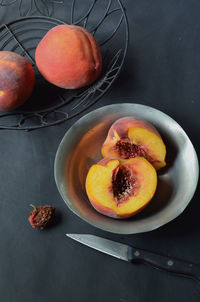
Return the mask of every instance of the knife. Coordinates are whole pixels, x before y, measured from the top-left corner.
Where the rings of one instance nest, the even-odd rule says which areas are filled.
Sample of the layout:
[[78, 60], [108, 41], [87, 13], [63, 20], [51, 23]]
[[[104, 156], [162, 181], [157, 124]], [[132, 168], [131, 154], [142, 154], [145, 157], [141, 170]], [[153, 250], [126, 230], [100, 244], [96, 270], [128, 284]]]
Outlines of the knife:
[[181, 276], [185, 277], [190, 278], [199, 282], [200, 282], [200, 265], [189, 262], [184, 261], [173, 257], [165, 256], [152, 252], [134, 247], [100, 237], [94, 235], [86, 234], [67, 234], [65, 235], [85, 245], [119, 259], [134, 263], [143, 263], [151, 265], [154, 268]]

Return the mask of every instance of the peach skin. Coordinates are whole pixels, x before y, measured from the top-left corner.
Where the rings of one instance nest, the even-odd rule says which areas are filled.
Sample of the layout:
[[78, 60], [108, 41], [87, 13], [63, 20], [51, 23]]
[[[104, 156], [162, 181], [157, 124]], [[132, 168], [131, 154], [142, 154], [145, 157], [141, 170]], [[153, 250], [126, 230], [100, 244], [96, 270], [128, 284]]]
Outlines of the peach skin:
[[91, 167], [87, 175], [86, 182], [86, 191], [89, 199], [93, 207], [102, 214], [115, 218], [126, 218], [134, 215], [145, 207], [152, 199], [156, 190], [157, 184], [157, 174], [155, 169], [144, 157], [136, 157], [126, 160], [120, 160], [113, 158], [105, 158]]
[[107, 136], [104, 142], [101, 150], [103, 157], [113, 157], [121, 159], [128, 159], [136, 156], [140, 156], [145, 158], [158, 170], [166, 165], [165, 159], [166, 153], [166, 148], [164, 143], [160, 135], [153, 125], [146, 121], [135, 117], [123, 117], [125, 118], [118, 119], [110, 128]]
[[0, 51], [0, 81], [1, 85], [0, 90], [0, 110], [2, 111], [11, 110], [16, 108], [20, 106], [28, 99], [32, 92], [34, 86], [35, 80], [34, 72], [33, 68], [31, 64], [27, 59], [20, 55], [16, 53], [8, 51]]
[[79, 26], [65, 24], [56, 26], [49, 31], [47, 33], [39, 43], [36, 49], [35, 58], [38, 69], [46, 80], [59, 87], [67, 89], [73, 89], [86, 86], [94, 82], [100, 75], [102, 67], [102, 56], [98, 45], [93, 36], [85, 29]]

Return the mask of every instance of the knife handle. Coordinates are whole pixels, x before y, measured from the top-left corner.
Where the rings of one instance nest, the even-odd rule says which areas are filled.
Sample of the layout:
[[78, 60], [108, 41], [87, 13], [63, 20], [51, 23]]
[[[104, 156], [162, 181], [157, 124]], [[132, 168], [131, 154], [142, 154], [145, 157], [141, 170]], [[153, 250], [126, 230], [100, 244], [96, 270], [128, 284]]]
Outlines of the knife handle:
[[177, 259], [173, 257], [170, 257], [161, 255], [151, 252], [144, 250], [131, 247], [128, 247], [128, 261], [134, 263], [145, 263], [150, 265], [156, 269], [157, 269], [185, 277], [194, 279], [199, 282], [200, 282], [200, 278], [198, 269], [199, 269], [197, 264], [194, 264], [180, 260]]

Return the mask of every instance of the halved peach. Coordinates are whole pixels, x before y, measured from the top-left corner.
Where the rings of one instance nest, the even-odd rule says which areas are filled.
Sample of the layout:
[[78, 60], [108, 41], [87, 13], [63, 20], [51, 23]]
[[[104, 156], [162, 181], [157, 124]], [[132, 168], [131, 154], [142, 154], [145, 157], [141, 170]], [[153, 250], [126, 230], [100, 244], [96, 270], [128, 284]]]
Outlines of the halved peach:
[[164, 143], [160, 135], [153, 125], [146, 121], [135, 117], [125, 117], [117, 120], [110, 128], [108, 134], [104, 143], [101, 150], [103, 157], [113, 157], [123, 159], [128, 159], [136, 156], [140, 156], [146, 158], [155, 168], [157, 170], [165, 166], [166, 164], [165, 160], [166, 152], [166, 148]]
[[113, 158], [105, 158], [90, 168], [86, 180], [86, 191], [89, 199], [93, 207], [99, 212], [107, 216], [115, 218], [126, 218], [132, 216], [143, 209], [150, 201], [154, 195], [157, 185], [157, 174], [155, 169], [144, 157], [136, 157], [126, 160], [120, 160]]

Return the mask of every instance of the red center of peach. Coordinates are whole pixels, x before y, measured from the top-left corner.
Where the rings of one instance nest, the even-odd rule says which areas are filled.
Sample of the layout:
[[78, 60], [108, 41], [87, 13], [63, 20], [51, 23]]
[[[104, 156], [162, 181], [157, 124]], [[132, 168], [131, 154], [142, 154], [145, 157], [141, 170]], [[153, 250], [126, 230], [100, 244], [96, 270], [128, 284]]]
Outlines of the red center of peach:
[[130, 141], [131, 140], [127, 137], [125, 137], [121, 139], [116, 143], [116, 146], [115, 146], [118, 151], [121, 158], [126, 159], [132, 158], [138, 156], [143, 157], [149, 161], [149, 162], [153, 162], [153, 160], [144, 149], [141, 145], [132, 144]]
[[127, 200], [129, 197], [134, 195], [134, 190], [136, 186], [136, 181], [129, 170], [123, 166], [119, 166], [113, 173], [112, 180], [112, 189], [113, 195], [117, 202]]

